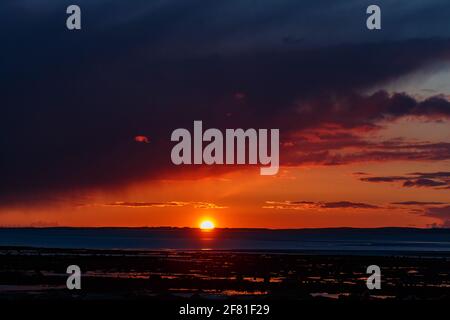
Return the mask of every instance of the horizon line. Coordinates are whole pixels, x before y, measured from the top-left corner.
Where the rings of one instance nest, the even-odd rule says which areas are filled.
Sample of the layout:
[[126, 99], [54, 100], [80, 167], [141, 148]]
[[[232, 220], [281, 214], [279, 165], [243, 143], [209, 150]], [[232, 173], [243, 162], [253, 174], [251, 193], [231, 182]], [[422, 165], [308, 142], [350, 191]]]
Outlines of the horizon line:
[[[341, 227], [322, 227], [284, 228], [244, 227], [217, 227], [212, 230], [209, 230], [209, 232], [216, 230], [263, 230], [274, 231], [317, 230], [344, 230], [342, 229], [351, 230], [383, 230], [392, 229], [415, 230], [450, 230], [450, 227], [401, 227], [397, 226], [377, 227], [352, 227], [345, 226]], [[0, 226], [0, 229], [161, 229], [180, 229], [184, 230], [188, 229], [193, 230], [201, 230], [199, 227], [191, 227], [183, 226], [185, 227], [167, 226], [41, 226]]]

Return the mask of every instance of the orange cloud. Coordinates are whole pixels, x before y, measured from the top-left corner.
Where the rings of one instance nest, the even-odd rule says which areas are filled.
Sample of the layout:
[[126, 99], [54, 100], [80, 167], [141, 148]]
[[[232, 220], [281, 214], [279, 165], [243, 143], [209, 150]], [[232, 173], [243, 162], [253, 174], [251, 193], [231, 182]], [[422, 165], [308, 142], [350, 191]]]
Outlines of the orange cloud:
[[193, 201], [189, 202], [174, 201], [168, 202], [130, 202], [118, 201], [111, 203], [103, 204], [103, 206], [114, 206], [118, 207], [139, 208], [150, 208], [154, 207], [158, 208], [173, 207], [180, 207], [193, 206], [194, 208], [205, 209], [222, 209], [227, 207], [208, 202], [197, 202]]
[[356, 209], [377, 209], [382, 208], [375, 205], [363, 203], [346, 201], [330, 202], [323, 202], [301, 201], [283, 201], [279, 202], [275, 201], [266, 201], [267, 205], [262, 208], [269, 209], [289, 209], [294, 210], [317, 209], [330, 209], [347, 208]]

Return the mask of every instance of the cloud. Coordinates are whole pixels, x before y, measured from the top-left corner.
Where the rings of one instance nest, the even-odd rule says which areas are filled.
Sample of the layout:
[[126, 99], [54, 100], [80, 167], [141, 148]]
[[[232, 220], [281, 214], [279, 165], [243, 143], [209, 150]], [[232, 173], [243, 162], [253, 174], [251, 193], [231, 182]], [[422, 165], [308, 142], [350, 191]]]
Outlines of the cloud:
[[183, 202], [179, 201], [165, 202], [130, 202], [118, 201], [116, 202], [108, 203], [101, 205], [104, 206], [120, 207], [135, 208], [167, 208], [191, 206], [195, 208], [204, 209], [222, 209], [227, 207], [218, 205], [213, 203], [205, 202]]
[[429, 208], [425, 211], [424, 215], [435, 218], [441, 220], [441, 227], [445, 227], [450, 228], [450, 206], [446, 206], [442, 207]]
[[266, 205], [262, 208], [269, 209], [280, 209], [295, 210], [318, 209], [341, 209], [339, 208], [348, 209], [379, 209], [380, 207], [375, 205], [363, 203], [353, 202], [348, 201], [328, 202], [322, 202], [300, 201], [266, 201]]
[[446, 202], [423, 201], [408, 201], [394, 202], [389, 205], [376, 205], [365, 203], [345, 201], [329, 202], [301, 201], [266, 201], [263, 209], [287, 210], [298, 211], [311, 211], [309, 210], [321, 211], [338, 209], [345, 210], [352, 212], [363, 210], [373, 210], [382, 209], [411, 214], [429, 217], [438, 219], [441, 223], [430, 225], [430, 227], [446, 227], [450, 228], [450, 207]]
[[[385, 91], [381, 90], [369, 95], [364, 95], [349, 91], [343, 88], [341, 94], [325, 95], [321, 97], [314, 97], [310, 100], [307, 99], [299, 101], [299, 113], [304, 116], [308, 116], [313, 120], [320, 116], [319, 120], [324, 123], [335, 123], [344, 128], [372, 128], [376, 127], [376, 123], [383, 120], [391, 120], [408, 115], [409, 116], [437, 118], [450, 118], [450, 103], [446, 97], [438, 95], [420, 101], [405, 93], [396, 93], [390, 94]], [[326, 111], [324, 114], [319, 113]]]
[[408, 187], [432, 187], [447, 186], [448, 184], [448, 182], [442, 181], [438, 181], [429, 179], [425, 179], [421, 178], [420, 179], [412, 180], [408, 180], [403, 183], [403, 186]]
[[190, 203], [195, 207], [193, 208], [206, 209], [221, 209], [228, 208], [225, 206], [221, 206], [213, 203], [205, 202], [192, 202], [194, 203]]
[[181, 202], [127, 202], [117, 201], [119, 202], [107, 203], [103, 205], [106, 206], [120, 207], [135, 208], [150, 208], [155, 207], [159, 208], [170, 207], [181, 207], [185, 205], [185, 203]]
[[373, 182], [377, 183], [382, 182], [394, 182], [406, 180], [408, 179], [407, 177], [397, 176], [386, 176], [382, 177], [376, 177], [362, 178], [359, 180], [367, 182]]
[[431, 172], [427, 173], [421, 172], [413, 172], [415, 173], [411, 173], [411, 175], [419, 176], [425, 179], [450, 179], [450, 172]]
[[404, 201], [400, 202], [392, 202], [391, 204], [395, 205], [414, 206], [427, 206], [442, 205], [447, 203], [441, 202], [435, 202], [429, 201], [431, 202], [423, 201]]
[[[264, 2], [257, 8], [238, 0], [200, 5], [198, 1], [167, 1], [134, 5], [109, 0], [100, 4], [85, 0], [81, 6], [89, 12], [89, 31], [68, 36], [66, 30], [52, 27], [60, 24], [55, 4], [48, 3], [42, 11], [28, 1], [18, 4], [0, 3], [0, 19], [8, 32], [2, 38], [2, 58], [0, 62], [3, 111], [0, 128], [0, 198], [2, 206], [27, 203], [53, 194], [113, 189], [139, 182], [170, 178], [190, 174], [199, 176], [236, 169], [236, 167], [207, 169], [172, 166], [170, 135], [175, 128], [190, 128], [194, 120], [203, 120], [205, 126], [219, 128], [280, 128], [283, 146], [280, 164], [297, 166], [310, 163], [332, 165], [363, 161], [419, 160], [432, 161], [449, 158], [449, 144], [375, 143], [366, 141], [361, 133], [379, 129], [380, 123], [407, 116], [446, 121], [450, 115], [450, 102], [440, 94], [422, 101], [403, 93], [389, 94], [383, 90], [370, 94], [362, 94], [368, 89], [381, 88], [390, 81], [432, 65], [438, 65], [450, 60], [450, 32], [444, 27], [449, 23], [443, 16], [448, 5], [433, 1], [426, 4], [413, 3], [401, 23], [417, 31], [418, 37], [413, 39], [399, 31], [383, 31], [369, 36], [353, 6], [346, 4], [333, 4], [333, 10], [329, 10], [330, 2], [318, 1], [308, 3], [299, 1]], [[323, 28], [323, 21], [340, 23], [343, 16], [349, 24], [348, 28]], [[146, 142], [145, 136], [153, 140], [144, 148], [132, 138], [138, 133], [146, 133], [137, 142]], [[313, 35], [299, 31], [298, 22], [306, 27], [300, 30], [318, 29]], [[316, 131], [318, 141], [302, 135]], [[298, 19], [307, 13], [318, 19]], [[430, 27], [417, 27], [417, 19], [424, 19], [421, 25]], [[425, 9], [434, 15], [419, 15]], [[331, 127], [339, 128], [339, 134], [333, 134]], [[386, 2], [386, 7], [399, 10]]]
[[415, 172], [417, 173], [412, 173], [402, 176], [384, 176], [368, 177], [360, 178], [360, 180], [365, 182], [380, 183], [390, 183], [401, 182], [403, 187], [419, 187], [439, 189], [450, 189], [450, 172], [431, 172], [427, 173]]
[[50, 228], [61, 227], [61, 226], [58, 222], [50, 221], [43, 221], [39, 220], [34, 222], [23, 224], [0, 224], [1, 229], [2, 228]]
[[380, 207], [374, 205], [362, 203], [357, 203], [346, 201], [341, 201], [339, 202], [328, 202], [323, 204], [321, 208], [350, 208], [369, 209], [376, 209]]
[[338, 124], [332, 125], [328, 124], [323, 126], [315, 128], [302, 130], [292, 134], [289, 138], [289, 146], [283, 145], [281, 150], [284, 152], [283, 163], [292, 166], [306, 164], [339, 165], [360, 162], [379, 162], [396, 161], [400, 160], [405, 161], [433, 161], [446, 160], [450, 159], [450, 143], [435, 143], [415, 141], [410, 141], [401, 138], [379, 141], [375, 141], [367, 139], [367, 133], [372, 133], [379, 129], [375, 127], [351, 128], [345, 128]]
[[360, 176], [364, 176], [369, 174], [365, 172], [364, 172], [354, 172], [353, 175]]

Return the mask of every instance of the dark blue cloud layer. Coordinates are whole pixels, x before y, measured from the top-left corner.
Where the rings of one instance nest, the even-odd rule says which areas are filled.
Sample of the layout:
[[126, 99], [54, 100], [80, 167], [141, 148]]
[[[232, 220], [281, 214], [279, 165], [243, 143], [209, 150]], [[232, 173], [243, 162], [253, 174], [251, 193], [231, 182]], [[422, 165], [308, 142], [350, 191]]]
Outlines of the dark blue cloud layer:
[[[83, 30], [74, 32], [66, 31], [65, 24], [67, 2], [28, 1], [3, 1], [0, 6], [2, 53], [0, 64], [1, 109], [0, 130], [0, 196], [5, 204], [38, 194], [92, 187], [116, 186], [141, 179], [157, 178], [174, 170], [170, 160], [170, 133], [174, 128], [191, 126], [193, 120], [202, 120], [210, 127], [235, 127], [280, 128], [282, 134], [320, 125], [325, 121], [338, 123], [349, 128], [374, 123], [385, 116], [397, 117], [406, 114], [418, 114], [448, 116], [450, 108], [445, 98], [435, 98], [422, 105], [409, 96], [362, 96], [360, 90], [377, 86], [428, 65], [450, 59], [450, 46], [447, 13], [450, 5], [447, 1], [410, 2], [406, 10], [383, 1], [383, 30], [375, 34], [365, 29], [365, 1], [315, 1], [308, 4], [303, 1], [140, 1], [78, 1], [82, 8]], [[348, 110], [335, 112], [333, 101], [351, 101]], [[306, 116], [298, 113], [299, 104], [311, 105], [314, 109]], [[137, 135], [149, 136], [151, 144], [138, 144], [132, 139]], [[370, 110], [363, 110], [365, 102], [381, 101]]]

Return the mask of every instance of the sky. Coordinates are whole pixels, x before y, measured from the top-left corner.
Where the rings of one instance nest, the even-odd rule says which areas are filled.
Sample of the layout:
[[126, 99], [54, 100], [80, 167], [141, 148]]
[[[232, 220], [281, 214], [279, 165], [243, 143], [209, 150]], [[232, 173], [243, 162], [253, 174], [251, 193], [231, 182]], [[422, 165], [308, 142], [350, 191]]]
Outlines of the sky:
[[[450, 5], [448, 0], [412, 1], [376, 1], [381, 8], [382, 30], [366, 29], [366, 9], [373, 1], [219, 0], [155, 0], [151, 1], [85, 0], [72, 1], [32, 0], [7, 0], [0, 3], [1, 38], [0, 86], [0, 226], [182, 226], [196, 227], [203, 219], [212, 219], [218, 227], [304, 228], [331, 227], [450, 227]], [[175, 165], [171, 162], [171, 132], [178, 128], [193, 129], [193, 120], [202, 120], [204, 128], [276, 128], [280, 130], [280, 170], [276, 176], [260, 176], [259, 166]], [[76, 3], [81, 7], [82, 30], [70, 31], [65, 28], [67, 6]]]

